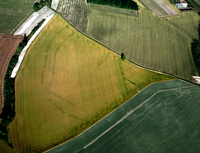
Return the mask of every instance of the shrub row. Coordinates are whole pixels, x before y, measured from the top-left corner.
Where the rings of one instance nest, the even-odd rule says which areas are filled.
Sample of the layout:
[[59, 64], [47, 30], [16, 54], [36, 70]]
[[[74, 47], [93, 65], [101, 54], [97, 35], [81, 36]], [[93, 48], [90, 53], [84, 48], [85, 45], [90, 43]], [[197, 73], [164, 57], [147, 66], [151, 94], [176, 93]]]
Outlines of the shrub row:
[[35, 3], [33, 6], [33, 10], [36, 11], [40, 10], [42, 8], [47, 4], [49, 6], [51, 6], [52, 0], [40, 0], [40, 1]]
[[23, 40], [19, 45], [15, 54], [11, 59], [7, 70], [6, 75], [4, 79], [4, 106], [0, 115], [1, 122], [0, 127], [0, 139], [1, 139], [12, 147], [12, 144], [9, 144], [8, 141], [6, 126], [8, 124], [12, 121], [15, 115], [15, 92], [14, 87], [15, 79], [11, 78], [10, 77], [13, 69], [18, 61], [18, 58], [21, 52], [26, 45], [28, 41], [39, 28], [45, 20], [44, 18], [35, 28], [34, 28], [28, 37], [25, 35]]
[[7, 125], [12, 121], [15, 115], [15, 92], [14, 87], [15, 79], [11, 78], [10, 77], [13, 69], [18, 61], [18, 58], [21, 52], [26, 45], [28, 41], [34, 34], [39, 28], [45, 20], [44, 18], [36, 27], [35, 27], [29, 35], [27, 38], [25, 34], [23, 41], [19, 44], [19, 45], [15, 54], [11, 59], [9, 63], [5, 78], [4, 79], [4, 106], [0, 115], [1, 122], [0, 127], [0, 139], [4, 141], [5, 143], [10, 145], [12, 148], [12, 144], [9, 144], [8, 141], [6, 126]]
[[200, 73], [200, 21], [199, 24], [198, 32], [199, 36], [199, 41], [198, 39], [194, 39], [192, 43], [191, 44], [191, 48], [193, 56], [193, 58], [195, 62], [199, 75]]
[[128, 9], [138, 10], [138, 6], [137, 3], [131, 0], [87, 0], [88, 3], [98, 4], [102, 5], [106, 5], [116, 7]]
[[17, 49], [16, 53], [15, 54], [11, 59], [9, 63], [8, 67], [4, 80], [4, 106], [0, 115], [1, 122], [0, 127], [0, 139], [4, 141], [4, 142], [12, 147], [12, 144], [9, 144], [8, 141], [6, 125], [10, 123], [13, 119], [15, 115], [15, 94], [14, 85], [15, 79], [11, 78], [10, 77], [11, 74], [13, 69], [15, 66], [18, 60], [19, 52], [23, 51], [22, 50], [25, 46], [27, 42], [27, 41], [26, 37], [20, 44]]
[[40, 27], [44, 22], [46, 20], [44, 19], [39, 23], [38, 24], [38, 25], [34, 27], [34, 28], [31, 32], [27, 37], [27, 41], [31, 40], [30, 39]]

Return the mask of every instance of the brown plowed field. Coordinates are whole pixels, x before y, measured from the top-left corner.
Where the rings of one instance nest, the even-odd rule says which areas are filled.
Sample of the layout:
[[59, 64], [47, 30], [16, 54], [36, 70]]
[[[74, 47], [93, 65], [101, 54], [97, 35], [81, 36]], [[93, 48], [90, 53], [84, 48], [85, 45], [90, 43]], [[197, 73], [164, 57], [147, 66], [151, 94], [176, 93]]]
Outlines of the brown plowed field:
[[1, 114], [4, 102], [4, 98], [3, 89], [4, 84], [3, 83], [4, 79], [7, 69], [9, 62], [16, 51], [18, 46], [22, 41], [23, 40], [23, 36], [19, 36], [7, 35], [3, 34], [0, 38], [0, 114]]

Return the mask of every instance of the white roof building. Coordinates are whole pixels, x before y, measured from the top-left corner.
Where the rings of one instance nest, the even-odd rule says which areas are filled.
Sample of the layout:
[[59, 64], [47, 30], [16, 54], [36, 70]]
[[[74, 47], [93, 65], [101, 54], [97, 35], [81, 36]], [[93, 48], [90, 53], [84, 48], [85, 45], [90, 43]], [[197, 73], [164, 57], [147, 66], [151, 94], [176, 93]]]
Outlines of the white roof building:
[[179, 8], [187, 8], [188, 4], [189, 3], [175, 3], [175, 5]]
[[194, 76], [193, 75], [194, 83], [199, 84], [200, 84], [200, 77], [198, 76]]

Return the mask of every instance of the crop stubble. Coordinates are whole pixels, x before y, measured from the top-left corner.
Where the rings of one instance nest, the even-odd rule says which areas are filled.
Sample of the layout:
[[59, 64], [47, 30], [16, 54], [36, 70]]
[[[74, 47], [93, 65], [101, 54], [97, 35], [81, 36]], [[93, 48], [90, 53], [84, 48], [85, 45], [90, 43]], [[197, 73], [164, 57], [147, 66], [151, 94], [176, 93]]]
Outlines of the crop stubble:
[[87, 23], [87, 19], [88, 7], [84, 0], [59, 0], [59, 3], [57, 8], [57, 12], [58, 12], [69, 22], [77, 29], [83, 33], [87, 32], [86, 31]]

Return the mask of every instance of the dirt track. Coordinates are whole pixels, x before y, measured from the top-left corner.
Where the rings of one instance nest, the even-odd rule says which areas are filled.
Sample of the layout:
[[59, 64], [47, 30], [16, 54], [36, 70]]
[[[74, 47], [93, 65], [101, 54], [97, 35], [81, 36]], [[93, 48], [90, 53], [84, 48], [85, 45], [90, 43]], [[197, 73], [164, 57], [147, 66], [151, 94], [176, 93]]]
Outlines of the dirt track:
[[5, 75], [6, 73], [9, 62], [16, 51], [18, 46], [22, 41], [23, 40], [23, 36], [19, 36], [7, 35], [3, 34], [0, 38], [0, 114], [2, 113], [2, 109], [4, 104], [4, 96], [3, 92], [4, 84], [3, 85]]
[[34, 28], [36, 26], [44, 19], [46, 19], [50, 16], [55, 13], [55, 12], [51, 10], [51, 9], [46, 6], [45, 6], [37, 12], [32, 13], [28, 19], [18, 28], [14, 34], [15, 35], [25, 36], [23, 35], [26, 34], [28, 36]]

